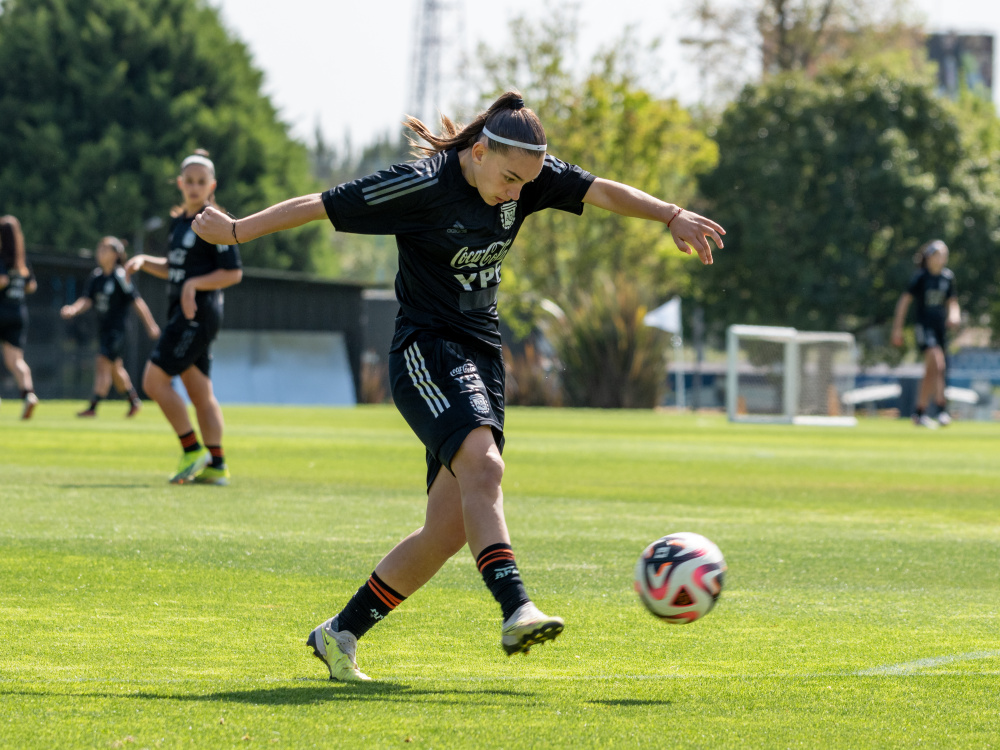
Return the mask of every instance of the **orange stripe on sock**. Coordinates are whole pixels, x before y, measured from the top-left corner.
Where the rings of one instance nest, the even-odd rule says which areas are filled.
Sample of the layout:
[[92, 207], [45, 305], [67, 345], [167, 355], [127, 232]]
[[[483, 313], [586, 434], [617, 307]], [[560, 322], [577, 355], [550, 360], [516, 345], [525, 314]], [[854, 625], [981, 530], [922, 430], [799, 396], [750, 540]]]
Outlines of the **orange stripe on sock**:
[[193, 432], [188, 435], [184, 437], [179, 438], [183, 448], [194, 446], [198, 441], [196, 436]]
[[395, 608], [401, 601], [390, 594], [377, 584], [371, 577], [367, 582], [367, 584], [371, 591], [391, 610]]
[[479, 571], [482, 572], [486, 566], [494, 562], [502, 560], [514, 560], [514, 556], [512, 550], [496, 550], [496, 551], [489, 553], [477, 562]]

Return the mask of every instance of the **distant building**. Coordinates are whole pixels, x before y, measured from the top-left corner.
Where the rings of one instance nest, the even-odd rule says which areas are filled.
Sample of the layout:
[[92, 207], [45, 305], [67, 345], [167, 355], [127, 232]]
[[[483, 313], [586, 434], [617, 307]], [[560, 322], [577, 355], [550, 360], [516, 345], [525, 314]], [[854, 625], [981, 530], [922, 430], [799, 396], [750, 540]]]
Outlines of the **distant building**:
[[940, 93], [955, 98], [962, 86], [979, 93], [985, 98], [992, 100], [994, 36], [984, 34], [934, 33], [927, 36], [926, 43], [929, 60], [938, 63], [938, 87]]

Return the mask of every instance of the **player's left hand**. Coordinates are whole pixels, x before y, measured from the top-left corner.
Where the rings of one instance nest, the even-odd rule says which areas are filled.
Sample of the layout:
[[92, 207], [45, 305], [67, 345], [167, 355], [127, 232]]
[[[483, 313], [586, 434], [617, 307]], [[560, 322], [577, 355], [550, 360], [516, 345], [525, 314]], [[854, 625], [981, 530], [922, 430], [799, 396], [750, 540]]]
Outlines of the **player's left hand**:
[[208, 206], [195, 216], [191, 226], [195, 233], [207, 242], [218, 245], [226, 245], [233, 244], [234, 240], [232, 231], [233, 219], [214, 207]]
[[724, 246], [721, 236], [726, 234], [725, 230], [718, 224], [707, 218], [684, 209], [674, 217], [669, 228], [673, 239], [677, 247], [683, 252], [690, 255], [692, 248], [696, 251], [701, 262], [706, 265], [713, 264], [712, 249], [709, 239], [721, 250]]
[[196, 290], [193, 284], [188, 281], [183, 284], [181, 296], [181, 306], [182, 312], [186, 319], [191, 320], [194, 318], [197, 310], [196, 297]]

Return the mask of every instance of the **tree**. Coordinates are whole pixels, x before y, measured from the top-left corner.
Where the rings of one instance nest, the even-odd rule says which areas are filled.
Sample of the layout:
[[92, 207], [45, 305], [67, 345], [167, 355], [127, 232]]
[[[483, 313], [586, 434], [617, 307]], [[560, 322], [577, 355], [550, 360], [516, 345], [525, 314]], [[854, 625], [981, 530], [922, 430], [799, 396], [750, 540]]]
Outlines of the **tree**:
[[907, 67], [919, 65], [923, 58], [923, 32], [913, 20], [910, 0], [759, 0], [734, 4], [723, 0], [686, 0], [686, 14], [696, 25], [697, 31], [682, 38], [682, 43], [694, 49], [693, 61], [699, 71], [704, 93], [709, 99], [730, 100], [758, 71], [764, 76], [799, 70], [812, 76], [832, 62], [846, 58], [867, 59], [894, 51], [899, 53]]
[[[937, 236], [949, 243], [964, 307], [982, 311], [997, 287], [998, 200], [995, 155], [977, 154], [971, 124], [962, 125], [952, 104], [935, 96], [932, 80], [919, 77], [893, 77], [877, 69], [849, 64], [828, 70], [812, 80], [799, 73], [776, 76], [759, 85], [748, 86], [723, 117], [716, 136], [721, 155], [718, 166], [701, 180], [701, 190], [713, 205], [711, 214], [727, 228], [726, 248], [707, 272], [698, 272], [697, 294], [715, 324], [746, 323], [795, 326], [808, 330], [848, 330], [860, 335], [870, 351], [884, 342], [894, 305], [914, 270], [912, 258], [921, 244]], [[997, 128], [984, 126], [996, 142]]]
[[[268, 99], [260, 93], [262, 74], [254, 68], [245, 46], [228, 35], [216, 11], [201, 0], [101, 0], [5, 0], [0, 18], [0, 117], [5, 133], [0, 142], [0, 206], [20, 217], [29, 243], [59, 252], [92, 245], [103, 233], [133, 238], [150, 216], [163, 215], [180, 200], [174, 182], [180, 160], [198, 146], [209, 149], [218, 168], [220, 204], [237, 215], [252, 212], [278, 200], [313, 189], [305, 147], [291, 139]], [[324, 234], [318, 227], [264, 238], [244, 248], [244, 262], [253, 265], [306, 270], [311, 267], [310, 254]], [[163, 243], [162, 232], [152, 240]]]

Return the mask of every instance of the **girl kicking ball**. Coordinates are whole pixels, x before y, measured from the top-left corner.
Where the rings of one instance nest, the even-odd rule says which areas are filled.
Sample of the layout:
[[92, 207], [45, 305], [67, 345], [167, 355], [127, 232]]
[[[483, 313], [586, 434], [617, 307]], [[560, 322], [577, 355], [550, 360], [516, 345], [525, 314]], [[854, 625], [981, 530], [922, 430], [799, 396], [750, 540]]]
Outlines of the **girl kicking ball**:
[[81, 297], [72, 304], [60, 308], [61, 318], [68, 320], [93, 308], [97, 312], [99, 328], [99, 353], [96, 360], [94, 391], [87, 408], [77, 414], [78, 417], [95, 417], [98, 403], [107, 396], [113, 383], [119, 392], [127, 395], [131, 406], [125, 416], [132, 417], [141, 409], [142, 403], [123, 364], [122, 357], [125, 340], [125, 328], [128, 311], [134, 307], [151, 338], [159, 339], [160, 331], [147, 306], [125, 272], [126, 255], [123, 243], [116, 237], [107, 236], [100, 240], [96, 252], [98, 265], [88, 278]]
[[705, 264], [713, 262], [709, 237], [721, 249], [723, 229], [714, 222], [625, 185], [598, 178], [547, 153], [546, 135], [538, 118], [514, 91], [504, 94], [469, 125], [461, 129], [443, 117], [444, 133], [435, 137], [421, 121], [408, 117], [406, 125], [429, 145], [421, 147], [427, 158], [390, 168], [323, 193], [294, 198], [236, 222], [218, 210], [206, 209], [195, 220], [194, 229], [209, 242], [221, 242], [235, 233], [241, 242], [327, 217], [338, 231], [396, 235], [400, 263], [395, 285], [400, 308], [389, 361], [393, 400], [426, 449], [428, 499], [425, 524], [397, 544], [378, 564], [369, 578], [339, 613], [315, 628], [307, 640], [315, 655], [326, 663], [334, 680], [368, 681], [356, 664], [356, 641], [425, 583], [467, 543], [485, 583], [502, 610], [501, 646], [508, 655], [527, 652], [532, 645], [553, 639], [563, 631], [564, 620], [544, 614], [530, 600], [519, 573], [503, 513], [504, 373], [496, 303], [502, 263], [527, 215], [552, 207], [580, 215], [587, 204], [620, 214], [661, 222], [669, 228], [679, 249], [690, 254], [692, 246]]
[[[177, 435], [183, 451], [178, 467], [169, 482], [177, 484], [192, 482], [225, 485], [231, 480], [222, 449], [223, 417], [210, 380], [211, 346], [219, 331], [223, 312], [223, 289], [239, 283], [242, 278], [241, 262], [235, 239], [230, 235], [216, 242], [207, 242], [194, 233], [192, 223], [196, 215], [214, 204], [216, 181], [214, 164], [203, 150], [183, 159], [177, 183], [184, 201], [174, 210], [169, 232], [169, 252], [166, 258], [138, 255], [126, 261], [126, 270], [129, 274], [141, 270], [168, 281], [168, 319], [162, 334], [147, 363], [143, 378], [143, 388], [158, 404]], [[195, 408], [204, 446], [199, 442], [191, 424], [184, 399], [172, 388], [173, 376], [179, 376]]]

